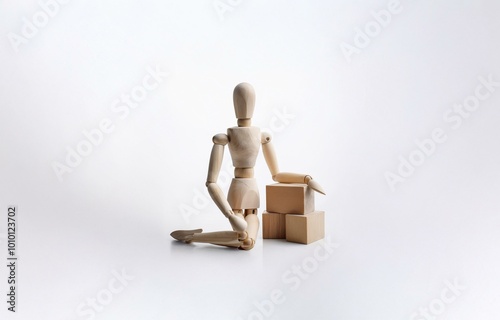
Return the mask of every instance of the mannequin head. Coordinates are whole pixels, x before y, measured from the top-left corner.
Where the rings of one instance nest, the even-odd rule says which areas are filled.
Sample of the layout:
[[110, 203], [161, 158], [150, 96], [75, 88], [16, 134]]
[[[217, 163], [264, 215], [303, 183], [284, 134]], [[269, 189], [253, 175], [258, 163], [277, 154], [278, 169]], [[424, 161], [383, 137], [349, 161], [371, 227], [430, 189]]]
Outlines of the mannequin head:
[[236, 118], [238, 119], [238, 126], [250, 126], [252, 116], [254, 111], [255, 103], [255, 93], [253, 88], [250, 84], [246, 83], [239, 83], [235, 88], [233, 92], [233, 100], [235, 111]]

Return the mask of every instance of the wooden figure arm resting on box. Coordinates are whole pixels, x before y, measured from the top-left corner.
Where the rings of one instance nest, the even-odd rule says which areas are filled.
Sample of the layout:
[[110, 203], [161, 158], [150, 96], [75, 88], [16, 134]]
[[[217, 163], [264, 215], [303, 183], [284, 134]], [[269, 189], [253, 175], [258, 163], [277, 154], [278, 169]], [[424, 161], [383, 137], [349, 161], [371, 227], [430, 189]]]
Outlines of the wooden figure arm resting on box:
[[306, 184], [311, 188], [316, 191], [322, 194], [325, 194], [324, 190], [319, 183], [318, 183], [309, 175], [295, 173], [283, 172], [279, 172], [279, 169], [276, 155], [274, 147], [271, 141], [272, 139], [270, 133], [263, 132], [261, 140], [264, 157], [267, 165], [271, 173], [273, 180], [280, 183], [302, 183]]

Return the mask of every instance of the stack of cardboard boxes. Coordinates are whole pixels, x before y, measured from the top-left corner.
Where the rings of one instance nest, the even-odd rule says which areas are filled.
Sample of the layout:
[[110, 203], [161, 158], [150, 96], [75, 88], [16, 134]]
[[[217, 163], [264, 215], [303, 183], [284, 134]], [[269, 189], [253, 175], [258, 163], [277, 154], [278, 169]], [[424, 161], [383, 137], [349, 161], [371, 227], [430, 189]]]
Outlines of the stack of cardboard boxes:
[[307, 244], [324, 238], [324, 211], [316, 211], [314, 201], [314, 191], [305, 184], [292, 184], [278, 183], [266, 186], [266, 210], [262, 215], [263, 239], [285, 239], [292, 242]]

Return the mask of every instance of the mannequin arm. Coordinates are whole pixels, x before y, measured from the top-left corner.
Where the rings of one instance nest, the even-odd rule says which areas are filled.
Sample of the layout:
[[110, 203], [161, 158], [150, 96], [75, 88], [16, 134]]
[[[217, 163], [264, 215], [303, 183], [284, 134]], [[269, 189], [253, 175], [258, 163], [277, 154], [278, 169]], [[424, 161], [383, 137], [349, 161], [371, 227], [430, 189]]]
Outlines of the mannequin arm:
[[234, 230], [239, 231], [245, 230], [247, 226], [246, 222], [235, 215], [224, 194], [217, 183], [218, 178], [221, 168], [224, 151], [224, 147], [228, 142], [228, 136], [224, 134], [218, 134], [213, 137], [213, 142], [214, 144], [211, 153], [206, 184], [209, 194], [219, 209], [229, 220]]
[[323, 189], [320, 184], [313, 180], [311, 176], [309, 175], [295, 173], [281, 172], [279, 170], [276, 154], [273, 146], [271, 142], [271, 136], [267, 133], [262, 133], [261, 143], [262, 143], [263, 152], [266, 163], [270, 170], [273, 180], [277, 182], [284, 183], [305, 183], [314, 190], [320, 193], [325, 194]]

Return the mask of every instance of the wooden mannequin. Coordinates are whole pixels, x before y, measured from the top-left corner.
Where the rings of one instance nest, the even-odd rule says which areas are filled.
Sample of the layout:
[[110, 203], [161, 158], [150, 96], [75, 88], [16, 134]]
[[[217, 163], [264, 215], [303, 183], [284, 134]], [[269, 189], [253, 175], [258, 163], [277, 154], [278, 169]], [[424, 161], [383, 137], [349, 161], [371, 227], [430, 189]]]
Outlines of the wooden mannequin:
[[[193, 242], [201, 242], [249, 250], [253, 248], [259, 227], [259, 220], [257, 216], [257, 211], [260, 204], [259, 193], [254, 175], [254, 167], [261, 144], [265, 160], [274, 181], [284, 183], [304, 183], [319, 193], [325, 194], [321, 186], [308, 175], [294, 173], [280, 172], [271, 138], [268, 133], [261, 133], [259, 128], [250, 126], [255, 104], [255, 95], [253, 87], [247, 83], [240, 83], [234, 88], [233, 99], [238, 127], [227, 128], [227, 134], [218, 134], [213, 137], [214, 145], [211, 152], [206, 185], [209, 193], [215, 203], [231, 224], [233, 231], [226, 231], [203, 233], [202, 229], [188, 230], [178, 230], [171, 233], [172, 238], [188, 243]], [[217, 183], [223, 158], [224, 148], [228, 145], [233, 164], [235, 177], [232, 181], [229, 189], [227, 199]]]

